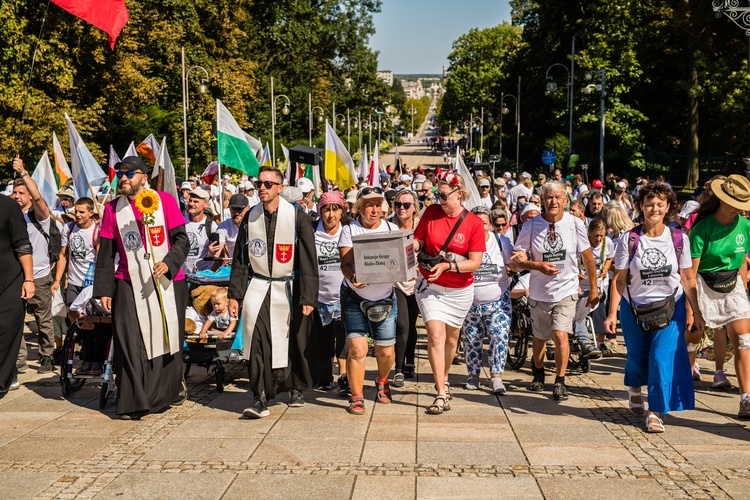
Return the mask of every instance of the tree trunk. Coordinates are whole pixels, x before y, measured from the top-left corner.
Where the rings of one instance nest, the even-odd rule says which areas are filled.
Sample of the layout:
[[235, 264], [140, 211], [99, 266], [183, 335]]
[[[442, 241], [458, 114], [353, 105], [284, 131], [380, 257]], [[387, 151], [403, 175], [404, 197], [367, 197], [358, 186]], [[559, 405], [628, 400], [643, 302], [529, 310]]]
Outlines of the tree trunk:
[[692, 52], [689, 57], [690, 86], [689, 93], [689, 114], [688, 149], [688, 171], [686, 181], [684, 187], [692, 190], [696, 188], [699, 176], [699, 137], [698, 133], [699, 129], [699, 100], [696, 94], [698, 86], [698, 74], [696, 66], [694, 54]]

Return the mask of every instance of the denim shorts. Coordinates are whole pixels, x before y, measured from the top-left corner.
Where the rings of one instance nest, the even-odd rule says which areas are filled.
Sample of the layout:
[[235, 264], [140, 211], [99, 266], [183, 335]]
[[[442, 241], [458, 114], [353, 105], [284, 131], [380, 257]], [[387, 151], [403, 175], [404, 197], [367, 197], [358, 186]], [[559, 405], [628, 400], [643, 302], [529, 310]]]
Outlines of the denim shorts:
[[369, 321], [354, 298], [353, 293], [346, 285], [342, 285], [341, 293], [341, 297], [347, 297], [346, 301], [343, 305], [342, 315], [344, 323], [347, 339], [365, 337], [369, 336], [373, 339], [374, 345], [386, 347], [394, 345], [396, 341], [396, 331], [397, 303], [395, 294], [392, 294], [392, 307], [389, 316], [383, 321], [376, 323]]

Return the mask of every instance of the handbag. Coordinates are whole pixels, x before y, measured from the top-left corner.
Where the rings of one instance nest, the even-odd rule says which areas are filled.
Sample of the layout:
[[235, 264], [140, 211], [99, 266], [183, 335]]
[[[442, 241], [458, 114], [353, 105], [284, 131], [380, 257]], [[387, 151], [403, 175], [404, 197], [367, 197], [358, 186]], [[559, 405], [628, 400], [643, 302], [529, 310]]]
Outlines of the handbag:
[[661, 300], [649, 304], [639, 305], [634, 305], [630, 297], [629, 287], [628, 289], [628, 301], [632, 312], [640, 328], [647, 333], [652, 333], [662, 329], [669, 325], [675, 312], [675, 295], [676, 291], [671, 295]]
[[735, 288], [737, 281], [738, 270], [732, 270], [728, 271], [699, 272], [699, 274], [707, 286], [713, 291], [724, 294], [730, 293]]
[[419, 252], [417, 256], [417, 260], [420, 266], [427, 271], [431, 271], [433, 267], [442, 262], [445, 257], [447, 248], [454, 235], [466, 216], [468, 212], [465, 208], [456, 224], [453, 227], [441, 249], [437, 255], [432, 256], [422, 251]]

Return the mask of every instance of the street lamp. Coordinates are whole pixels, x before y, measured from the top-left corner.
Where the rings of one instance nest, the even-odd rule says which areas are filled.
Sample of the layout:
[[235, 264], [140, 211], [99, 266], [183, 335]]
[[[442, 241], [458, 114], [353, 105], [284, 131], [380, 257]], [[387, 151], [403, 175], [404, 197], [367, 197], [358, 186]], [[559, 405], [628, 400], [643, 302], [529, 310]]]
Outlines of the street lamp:
[[368, 119], [362, 119], [360, 122], [362, 131], [365, 128], [367, 128], [369, 133], [369, 139], [368, 146], [370, 150], [371, 153], [372, 151], [372, 129], [374, 124], [371, 121], [371, 115], [368, 114]]
[[358, 131], [358, 149], [361, 150], [361, 132], [359, 124], [359, 117], [354, 117], [350, 115], [350, 111], [347, 107], [347, 125], [350, 136], [351, 122], [354, 121], [355, 123], [354, 129]]
[[276, 100], [279, 98], [284, 98], [286, 102], [282, 110], [282, 115], [288, 115], [290, 111], [290, 100], [285, 94], [274, 95], [274, 89], [273, 76], [270, 80], [271, 92], [271, 108], [272, 130], [272, 152], [271, 150], [273, 168], [276, 168], [275, 155], [275, 135], [276, 113]]
[[381, 138], [381, 128], [382, 130], [381, 117], [383, 111], [380, 111], [376, 110], [377, 118], [378, 118], [376, 127], [378, 131], [378, 145], [380, 144]]
[[600, 140], [599, 163], [599, 178], [604, 180], [604, 150], [605, 128], [605, 100], [607, 95], [606, 88], [606, 76], [604, 70], [596, 70], [586, 73], [585, 78], [587, 81], [591, 81], [595, 76], [599, 76], [602, 81], [598, 84], [588, 84], [584, 89], [585, 94], [590, 94], [594, 91], [600, 91]]
[[[501, 109], [493, 106], [487, 108], [488, 114], [488, 122], [492, 128], [494, 121], [493, 111], [496, 111], [499, 120], [500, 134], [499, 155], [502, 156], [502, 117], [501, 113], [502, 113]], [[501, 93], [501, 104], [504, 98], [504, 93]]]
[[414, 121], [415, 109], [413, 103], [411, 105], [411, 137], [414, 138]]
[[183, 112], [183, 130], [184, 150], [185, 172], [185, 180], [189, 177], [188, 137], [187, 132], [187, 111], [189, 108], [189, 99], [188, 84], [190, 72], [195, 69], [203, 70], [204, 78], [202, 79], [198, 89], [200, 94], [205, 94], [209, 90], [206, 84], [209, 79], [208, 71], [200, 65], [193, 66], [186, 70], [184, 45], [181, 49], [182, 86]]
[[322, 107], [318, 106], [313, 107], [311, 101], [311, 94], [308, 94], [308, 105], [309, 113], [308, 111], [309, 119], [309, 146], [312, 147], [312, 140], [313, 120], [315, 111], [320, 111], [320, 114], [318, 118], [318, 122], [320, 123], [323, 121], [324, 111]]
[[[340, 124], [342, 127], [347, 124], [346, 118], [347, 117], [342, 114], [339, 113], [334, 115], [333, 120], [333, 122], [334, 132], [337, 128], [337, 121], [340, 117], [341, 120]], [[347, 150], [350, 150], [350, 145], [348, 139]]]
[[575, 61], [575, 36], [572, 40], [571, 57], [570, 68], [560, 63], [555, 63], [548, 67], [546, 73], [547, 89], [550, 93], [554, 93], [558, 88], [552, 76], [550, 76], [550, 71], [554, 66], [559, 66], [565, 69], [568, 77], [567, 82], [567, 104], [569, 108], [569, 149], [568, 156], [572, 155], [573, 135], [573, 117], [574, 95], [574, 83]]
[[[509, 114], [510, 110], [507, 106], [505, 102], [506, 99], [513, 99], [515, 106], [515, 117], [517, 137], [516, 138], [516, 170], [519, 170], [520, 166], [519, 160], [520, 146], [520, 124], [519, 103], [517, 97], [511, 94], [504, 94], [501, 98], [501, 112], [503, 116]], [[500, 118], [501, 141], [500, 156], [500, 160], [502, 160], [502, 116]]]

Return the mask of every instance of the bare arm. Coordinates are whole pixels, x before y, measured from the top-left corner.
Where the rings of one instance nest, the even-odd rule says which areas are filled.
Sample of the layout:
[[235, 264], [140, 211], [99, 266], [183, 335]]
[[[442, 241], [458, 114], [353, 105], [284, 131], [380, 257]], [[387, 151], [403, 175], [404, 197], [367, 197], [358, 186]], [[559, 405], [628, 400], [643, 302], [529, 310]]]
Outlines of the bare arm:
[[590, 248], [582, 252], [581, 254], [589, 283], [590, 287], [589, 296], [587, 302], [587, 307], [593, 307], [597, 304], [599, 299], [598, 294], [598, 289], [596, 269], [596, 265], [593, 253]]
[[35, 288], [33, 266], [33, 258], [32, 254], [19, 254], [18, 259], [22, 267], [24, 278], [24, 282], [22, 288], [22, 299], [28, 300], [34, 296]]
[[700, 263], [700, 258], [694, 258], [692, 268], [680, 269], [681, 280], [685, 293], [689, 307], [692, 311], [694, 327], [701, 332], [705, 327], [705, 323], [698, 305], [697, 298], [696, 280], [695, 278], [698, 267]]
[[628, 269], [624, 269], [622, 270], [616, 270], [613, 281], [613, 286], [611, 287], [610, 310], [605, 322], [605, 330], [609, 333], [614, 334], [616, 333], [617, 313], [620, 302], [626, 287]]
[[18, 157], [16, 157], [13, 162], [13, 167], [23, 180], [24, 184], [30, 195], [35, 216], [39, 221], [48, 219], [50, 216], [50, 212], [47, 204], [42, 197], [35, 182], [26, 171], [23, 165], [23, 161]]
[[56, 266], [54, 283], [51, 286], [51, 292], [54, 294], [61, 284], [61, 280], [64, 275], [67, 268], [67, 246], [61, 248], [58, 262]]

